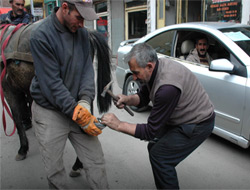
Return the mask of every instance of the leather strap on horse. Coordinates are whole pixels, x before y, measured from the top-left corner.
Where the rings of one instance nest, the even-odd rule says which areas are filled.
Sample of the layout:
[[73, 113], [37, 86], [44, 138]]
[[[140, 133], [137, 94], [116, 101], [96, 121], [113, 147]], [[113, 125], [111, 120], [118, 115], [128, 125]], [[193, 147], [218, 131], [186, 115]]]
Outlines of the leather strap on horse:
[[[4, 54], [4, 50], [6, 47], [10, 39], [15, 32], [21, 28], [21, 26], [26, 25], [24, 24], [18, 24], [15, 28], [7, 37], [3, 43], [1, 51], [1, 54], [4, 66], [2, 72], [1, 71], [0, 82], [0, 90], [1, 100], [3, 108], [2, 115], [2, 119], [4, 131], [6, 136], [11, 136], [15, 133], [16, 129], [16, 125], [14, 121], [14, 123], [14, 128], [11, 134], [9, 135], [7, 134], [6, 129], [6, 123], [5, 110], [6, 110], [8, 114], [13, 121], [13, 117], [11, 112], [4, 98], [4, 94], [2, 86], [2, 80], [4, 79], [6, 72], [7, 62]], [[7, 25], [2, 25], [1, 28], [3, 28], [2, 33], [1, 31], [0, 41], [1, 43], [4, 34], [5, 32], [11, 24], [5, 24]]]

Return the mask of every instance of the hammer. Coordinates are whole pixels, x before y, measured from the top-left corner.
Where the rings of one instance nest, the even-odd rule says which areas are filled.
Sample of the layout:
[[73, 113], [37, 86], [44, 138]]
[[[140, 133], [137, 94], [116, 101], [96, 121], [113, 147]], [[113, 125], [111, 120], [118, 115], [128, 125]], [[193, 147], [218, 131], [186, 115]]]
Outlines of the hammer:
[[[113, 82], [112, 80], [111, 82], [110, 82], [105, 86], [103, 91], [101, 95], [102, 97], [106, 97], [105, 96], [107, 92], [114, 100], [118, 101], [118, 97], [114, 95], [112, 91], [109, 89]], [[125, 105], [124, 104], [124, 109], [132, 116], [134, 116], [134, 113]]]

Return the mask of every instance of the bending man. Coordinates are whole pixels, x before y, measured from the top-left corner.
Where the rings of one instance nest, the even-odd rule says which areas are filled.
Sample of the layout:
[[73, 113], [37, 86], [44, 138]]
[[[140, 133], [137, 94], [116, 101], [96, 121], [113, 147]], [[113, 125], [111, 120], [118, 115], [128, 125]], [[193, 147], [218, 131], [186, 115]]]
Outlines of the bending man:
[[118, 108], [123, 108], [124, 104], [131, 106], [136, 106], [140, 107], [148, 104], [151, 99], [153, 107], [147, 123], [141, 124], [133, 124], [121, 121], [114, 114], [110, 113], [105, 114], [102, 118], [102, 123], [113, 129], [133, 136], [140, 139], [149, 141], [148, 149], [156, 186], [159, 189], [178, 189], [179, 185], [175, 167], [202, 143], [211, 133], [214, 127], [214, 107], [205, 91], [193, 73], [185, 67], [178, 63], [166, 58], [162, 58], [158, 59], [155, 50], [150, 46], [146, 44], [137, 44], [132, 49], [125, 59], [128, 63], [133, 76], [134, 80], [139, 79], [144, 83], [139, 93], [127, 96], [123, 95], [118, 95], [119, 99], [116, 103]]

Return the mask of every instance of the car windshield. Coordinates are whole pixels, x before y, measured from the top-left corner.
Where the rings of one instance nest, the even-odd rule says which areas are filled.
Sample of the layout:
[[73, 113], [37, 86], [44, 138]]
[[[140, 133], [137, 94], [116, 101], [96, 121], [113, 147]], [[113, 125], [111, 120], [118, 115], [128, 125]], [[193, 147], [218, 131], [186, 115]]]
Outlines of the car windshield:
[[250, 27], [242, 27], [238, 28], [223, 29], [219, 30], [221, 31], [232, 40], [242, 49], [250, 56]]

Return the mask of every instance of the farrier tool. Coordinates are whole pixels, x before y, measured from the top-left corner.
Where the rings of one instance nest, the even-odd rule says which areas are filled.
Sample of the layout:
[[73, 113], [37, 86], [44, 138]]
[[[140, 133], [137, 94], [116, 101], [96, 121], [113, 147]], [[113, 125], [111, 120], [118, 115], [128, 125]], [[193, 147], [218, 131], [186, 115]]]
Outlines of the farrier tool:
[[99, 123], [94, 123], [96, 126], [97, 127], [101, 130], [105, 128], [107, 126], [101, 123], [101, 118], [97, 118], [98, 122]]
[[[101, 95], [102, 97], [106, 97], [105, 96], [107, 92], [115, 101], [118, 101], [118, 97], [114, 95], [112, 91], [110, 89], [111, 84], [112, 86], [113, 81], [110, 82], [105, 86], [103, 91]], [[124, 109], [132, 116], [134, 116], [134, 113], [125, 105], [124, 104]]]

